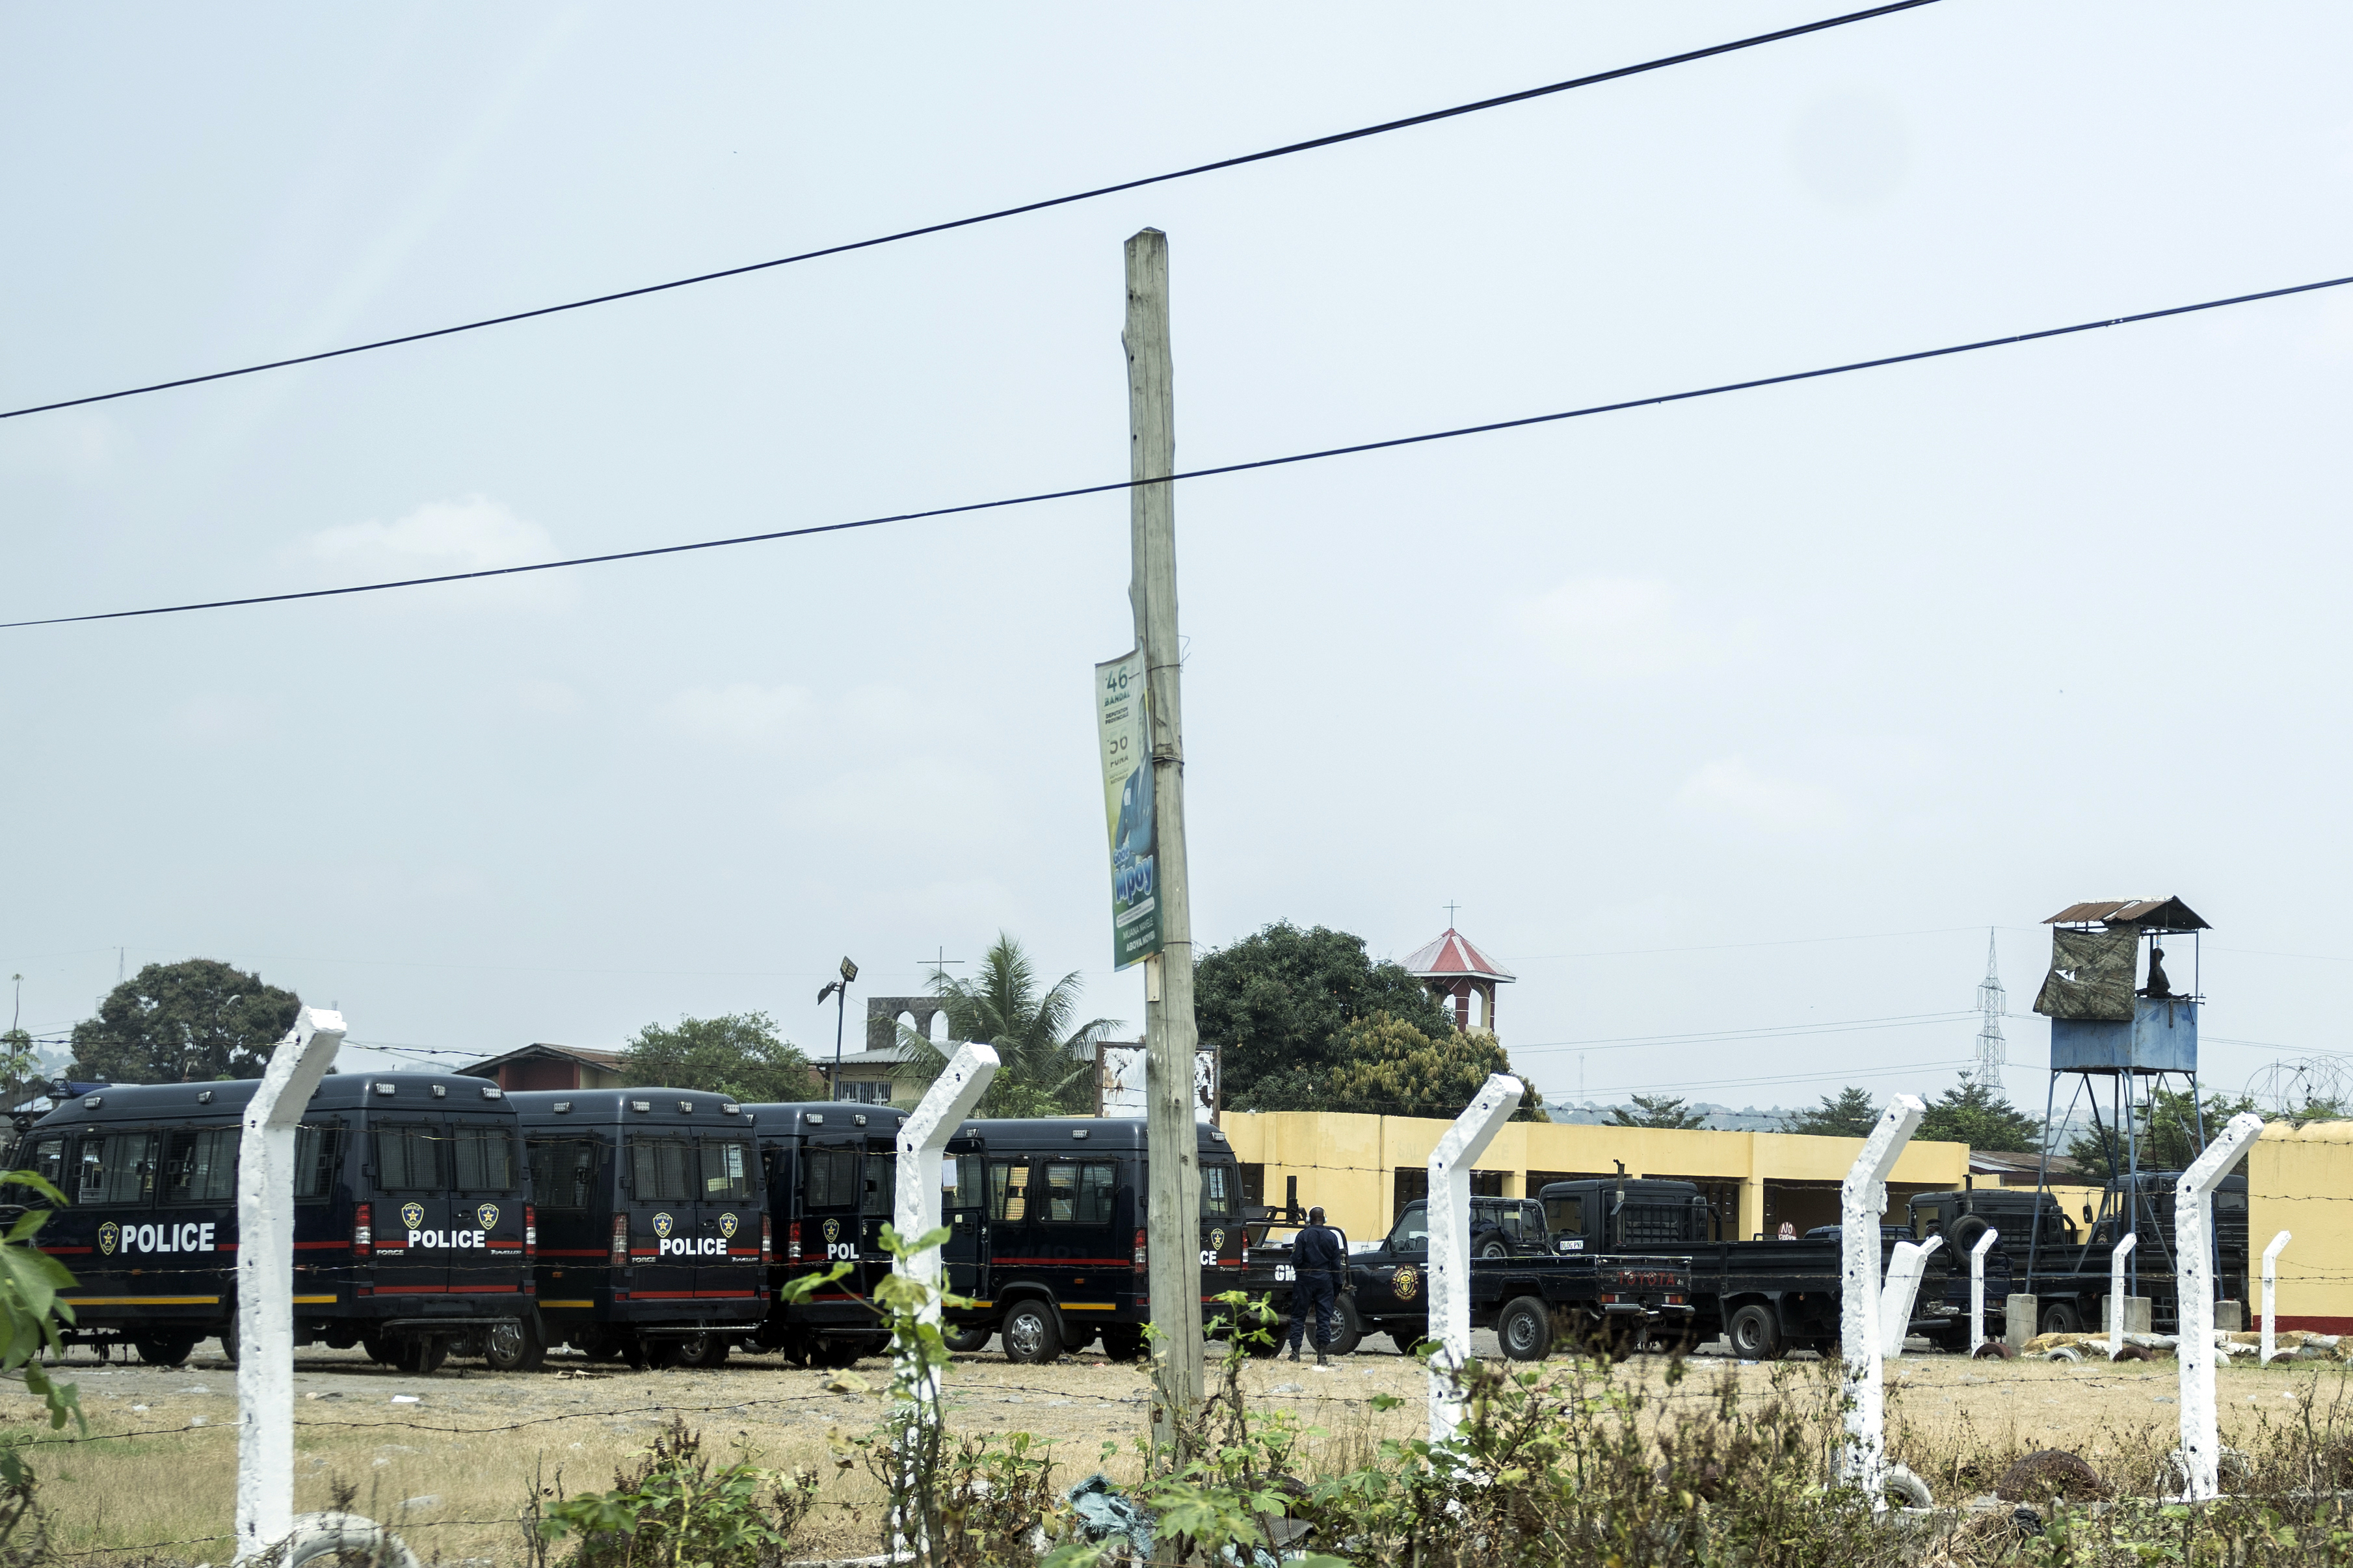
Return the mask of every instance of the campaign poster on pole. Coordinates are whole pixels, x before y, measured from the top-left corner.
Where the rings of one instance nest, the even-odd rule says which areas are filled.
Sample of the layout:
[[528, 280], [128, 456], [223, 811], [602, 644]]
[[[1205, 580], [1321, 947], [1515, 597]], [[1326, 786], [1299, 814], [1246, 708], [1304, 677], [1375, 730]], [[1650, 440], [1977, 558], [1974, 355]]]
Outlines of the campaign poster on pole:
[[1156, 830], [1143, 656], [1137, 649], [1095, 667], [1100, 742], [1112, 874], [1114, 967], [1121, 970], [1160, 952], [1163, 946], [1156, 873]]

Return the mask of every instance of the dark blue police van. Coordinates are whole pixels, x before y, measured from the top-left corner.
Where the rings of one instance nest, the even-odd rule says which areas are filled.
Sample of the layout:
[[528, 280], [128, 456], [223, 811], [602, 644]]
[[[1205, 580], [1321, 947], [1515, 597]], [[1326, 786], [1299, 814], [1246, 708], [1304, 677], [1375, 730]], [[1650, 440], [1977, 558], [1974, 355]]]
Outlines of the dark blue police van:
[[[473, 1078], [399, 1072], [331, 1074], [310, 1098], [297, 1135], [294, 1193], [294, 1322], [297, 1345], [364, 1346], [374, 1359], [412, 1372], [432, 1372], [455, 1347], [508, 1371], [537, 1364], [533, 1276], [533, 1219], [515, 1110], [498, 1088]], [[58, 1105], [18, 1138], [12, 1168], [31, 1169], [58, 1187], [67, 1201], [39, 1233], [39, 1245], [73, 1273], [77, 1284], [61, 1295], [77, 1314], [69, 1340], [106, 1349], [126, 1342], [148, 1363], [178, 1365], [202, 1339], [217, 1335], [231, 1360], [237, 1355], [237, 1172], [242, 1116], [257, 1080], [148, 1086], [108, 1085]], [[5, 1194], [16, 1213], [31, 1194], [21, 1188]]]
[[548, 1343], [569, 1343], [594, 1360], [620, 1360], [630, 1365], [719, 1366], [736, 1339], [753, 1331], [766, 1314], [772, 1232], [752, 1109], [715, 1093], [660, 1088], [512, 1092], [508, 1098], [523, 1124], [541, 1235], [537, 1254], [538, 1305]]
[[895, 1200], [897, 1134], [908, 1113], [885, 1105], [845, 1101], [766, 1102], [744, 1108], [756, 1121], [770, 1212], [782, 1237], [771, 1268], [774, 1286], [847, 1262], [849, 1273], [802, 1300], [786, 1302], [772, 1292], [768, 1312], [753, 1337], [761, 1348], [780, 1351], [791, 1364], [840, 1367], [883, 1350], [890, 1340], [870, 1301], [874, 1286], [892, 1265], [881, 1242], [881, 1228], [893, 1217]]
[[[1070, 1118], [974, 1120], [961, 1124], [943, 1168], [944, 1211], [952, 1234], [943, 1251], [950, 1289], [974, 1304], [948, 1311], [945, 1336], [952, 1349], [974, 1351], [999, 1333], [1009, 1360], [1036, 1363], [1085, 1350], [1100, 1337], [1106, 1356], [1129, 1361], [1141, 1354], [1149, 1310], [1146, 1130], [1143, 1118]], [[1247, 1242], [1237, 1163], [1221, 1130], [1196, 1125], [1201, 1184], [1198, 1241], [1203, 1303], [1241, 1286]]]

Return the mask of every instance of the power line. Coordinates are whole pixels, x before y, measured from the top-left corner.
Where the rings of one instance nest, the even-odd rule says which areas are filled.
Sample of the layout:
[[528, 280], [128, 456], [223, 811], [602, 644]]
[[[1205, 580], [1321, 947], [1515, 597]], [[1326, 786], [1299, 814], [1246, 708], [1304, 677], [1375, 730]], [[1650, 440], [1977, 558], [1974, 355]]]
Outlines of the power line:
[[1221, 476], [1514, 429], [1789, 384], [2028, 342], [2300, 294], [2353, 283], [2350, 276], [1861, 361], [1549, 413], [1176, 472], [1162, 478], [1113, 481], [825, 524], [518, 565], [329, 588], [0, 623], [0, 630], [131, 618], [371, 593], [656, 557], [790, 539], [1131, 490], [1140, 486]]
[[1502, 95], [1092, 189], [732, 268], [321, 352], [0, 412], [0, 418], [12, 418], [238, 377], [444, 337], [686, 288], [984, 224], [1426, 125], [1785, 40], [1933, 4], [1936, 0], [1897, 0], [1891, 4]]

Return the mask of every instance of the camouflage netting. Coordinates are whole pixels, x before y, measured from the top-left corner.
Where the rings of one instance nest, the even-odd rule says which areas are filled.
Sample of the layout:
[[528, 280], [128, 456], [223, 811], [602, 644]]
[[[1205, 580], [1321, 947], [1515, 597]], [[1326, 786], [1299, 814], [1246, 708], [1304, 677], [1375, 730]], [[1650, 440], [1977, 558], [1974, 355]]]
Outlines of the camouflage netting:
[[2032, 1010], [2049, 1017], [2075, 1020], [2128, 1021], [2133, 1017], [2137, 930], [2128, 927], [2113, 930], [2054, 929], [2052, 965]]

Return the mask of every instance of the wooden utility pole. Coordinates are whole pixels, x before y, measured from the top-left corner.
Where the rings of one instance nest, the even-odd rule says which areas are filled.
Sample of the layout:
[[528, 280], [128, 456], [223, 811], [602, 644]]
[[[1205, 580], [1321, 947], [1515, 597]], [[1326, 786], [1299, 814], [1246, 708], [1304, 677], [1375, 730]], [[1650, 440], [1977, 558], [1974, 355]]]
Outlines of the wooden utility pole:
[[[1176, 1442], [1176, 1415], [1198, 1409], [1204, 1396], [1199, 1221], [1200, 1192], [1194, 1083], [1198, 1045], [1187, 875], [1173, 484], [1139, 484], [1131, 490], [1132, 596], [1137, 642], [1146, 670], [1162, 952], [1145, 960], [1149, 1276], [1152, 1321], [1159, 1334], [1155, 1355], [1155, 1443]], [[1132, 479], [1143, 481], [1174, 473], [1173, 379], [1169, 333], [1167, 241], [1164, 232], [1147, 227], [1125, 242], [1126, 315], [1124, 337], [1130, 390]]]

